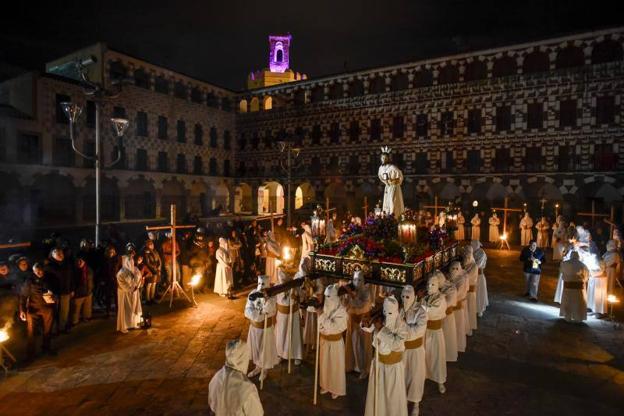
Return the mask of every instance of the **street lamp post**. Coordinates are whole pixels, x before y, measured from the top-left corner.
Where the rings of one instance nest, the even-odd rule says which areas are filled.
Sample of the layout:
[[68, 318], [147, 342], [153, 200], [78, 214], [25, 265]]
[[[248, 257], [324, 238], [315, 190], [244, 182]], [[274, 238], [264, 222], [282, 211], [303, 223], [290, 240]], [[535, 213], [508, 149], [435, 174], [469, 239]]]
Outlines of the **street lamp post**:
[[[100, 128], [99, 123], [101, 103], [96, 101], [95, 106], [95, 152], [93, 156], [88, 155], [80, 151], [76, 146], [75, 141], [74, 128], [82, 112], [82, 108], [75, 103], [67, 102], [62, 102], [61, 106], [69, 121], [69, 126], [70, 138], [73, 151], [86, 159], [94, 161], [95, 171], [95, 245], [99, 247], [100, 237], [100, 206], [101, 184], [100, 178], [101, 176], [101, 159]], [[117, 155], [111, 166], [117, 163], [121, 158], [121, 150], [122, 138], [129, 125], [129, 120], [122, 118], [110, 118], [117, 140]]]
[[285, 167], [280, 159], [280, 164], [282, 168], [287, 174], [287, 226], [289, 229], [292, 225], [291, 195], [292, 169], [299, 166], [299, 163], [297, 166], [293, 166], [301, 151], [301, 148], [293, 146], [292, 141], [279, 141], [278, 143], [280, 152], [287, 154]]

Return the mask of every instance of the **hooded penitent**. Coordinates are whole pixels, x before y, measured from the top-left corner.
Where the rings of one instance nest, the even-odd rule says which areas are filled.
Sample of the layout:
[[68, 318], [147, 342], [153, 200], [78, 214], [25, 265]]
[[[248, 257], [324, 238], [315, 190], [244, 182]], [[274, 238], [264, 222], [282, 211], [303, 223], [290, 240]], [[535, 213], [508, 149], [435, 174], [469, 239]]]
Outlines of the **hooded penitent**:
[[270, 280], [269, 276], [265, 275], [259, 275], [257, 279], [257, 290], [261, 291], [262, 290], [269, 287], [270, 285]]
[[250, 357], [250, 353], [248, 345], [244, 341], [240, 340], [232, 340], [227, 343], [225, 353], [226, 357], [226, 361], [225, 365], [242, 373], [246, 375], [248, 368]]
[[311, 259], [308, 257], [304, 257], [306, 258], [303, 258], [299, 266], [299, 268], [294, 277], [295, 279], [300, 278], [302, 278], [308, 275], [310, 270]]
[[473, 254], [473, 250], [472, 246], [465, 246], [463, 250], [463, 257], [462, 266], [465, 268], [475, 262]]
[[410, 285], [405, 285], [402, 290], [401, 297], [403, 303], [403, 307], [405, 311], [409, 310], [416, 301], [416, 297], [414, 287]]
[[454, 280], [458, 277], [463, 273], [463, 270], [460, 262], [459, 261], [455, 261], [450, 264], [449, 269], [449, 276], [450, 280]]
[[338, 288], [337, 284], [331, 284], [325, 288], [324, 295], [324, 300], [323, 313], [328, 316], [335, 310], [340, 306], [340, 299], [338, 293]]
[[364, 286], [365, 284], [365, 279], [364, 274], [362, 270], [356, 270], [353, 275], [353, 283], [355, 287], [360, 288]]
[[287, 281], [291, 280], [290, 276], [286, 273], [280, 267], [278, 270], [278, 279], [280, 284], [286, 283]]
[[471, 240], [470, 246], [471, 245], [474, 254], [478, 249], [482, 247], [482, 243], [478, 240]]
[[384, 299], [383, 308], [383, 312], [385, 319], [385, 326], [392, 330], [396, 329], [399, 323], [399, 304], [397, 300], [393, 296], [389, 296]]

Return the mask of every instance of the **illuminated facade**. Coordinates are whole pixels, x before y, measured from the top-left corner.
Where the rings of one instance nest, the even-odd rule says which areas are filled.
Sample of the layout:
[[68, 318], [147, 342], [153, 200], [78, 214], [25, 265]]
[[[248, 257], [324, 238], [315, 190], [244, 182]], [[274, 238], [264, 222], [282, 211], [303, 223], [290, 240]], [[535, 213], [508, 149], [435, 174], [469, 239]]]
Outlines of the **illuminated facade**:
[[[248, 76], [247, 83], [247, 89], [253, 89], [267, 87], [280, 84], [308, 79], [306, 75], [295, 72], [290, 68], [290, 48], [292, 36], [289, 34], [285, 35], [269, 35], [269, 55], [268, 59], [269, 67], [262, 70], [253, 72]], [[256, 111], [255, 106], [253, 110], [250, 107], [249, 111]]]

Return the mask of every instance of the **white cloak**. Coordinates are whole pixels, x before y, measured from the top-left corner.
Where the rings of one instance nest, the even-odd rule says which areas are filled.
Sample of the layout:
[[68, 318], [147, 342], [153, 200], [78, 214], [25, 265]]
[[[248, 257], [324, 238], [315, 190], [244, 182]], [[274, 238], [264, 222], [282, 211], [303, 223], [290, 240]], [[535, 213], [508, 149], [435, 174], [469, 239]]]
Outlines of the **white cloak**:
[[471, 219], [472, 228], [471, 231], [471, 239], [474, 240], [480, 240], [480, 228], [481, 222], [480, 217], [476, 216]]
[[371, 334], [362, 330], [360, 326], [362, 315], [369, 312], [372, 304], [370, 287], [366, 284], [355, 288], [355, 297], [349, 299], [348, 311], [349, 317], [346, 335], [346, 371], [353, 371], [366, 374], [369, 370], [372, 357], [372, 339]]
[[561, 223], [556, 223], [553, 227], [553, 232], [552, 236], [551, 243], [553, 250], [553, 261], [558, 261], [562, 260], [563, 255], [565, 248], [565, 244], [566, 230], [565, 226]]
[[608, 293], [613, 293], [616, 287], [616, 281], [621, 272], [622, 262], [620, 255], [617, 251], [608, 251], [603, 255], [603, 259], [605, 263], [607, 278], [608, 281], [607, 285], [607, 289]]
[[140, 296], [140, 289], [142, 277], [141, 273], [134, 265], [134, 261], [128, 256], [124, 255], [122, 258], [122, 267], [117, 274], [117, 331], [124, 333], [129, 329], [138, 328], [141, 322], [142, 310]]
[[[467, 294], [467, 305], [469, 324], [467, 335], [472, 335], [472, 331], [477, 329], [477, 289], [479, 270], [478, 272], [478, 267], [475, 262], [473, 262], [466, 267], [465, 266], [466, 274], [468, 280], [469, 286], [469, 290]], [[475, 288], [474, 290], [470, 291], [471, 287]]]
[[446, 362], [455, 362], [458, 358], [457, 333], [455, 318], [453, 311], [457, 303], [457, 292], [455, 286], [450, 282], [446, 282], [446, 284], [440, 289], [445, 298], [447, 309], [442, 328], [445, 340], [446, 354]]
[[[288, 335], [288, 313], [284, 313], [277, 311], [276, 336], [277, 355], [283, 359], [288, 359], [289, 344]], [[295, 301], [292, 312], [291, 328], [292, 332], [291, 338], [292, 348], [291, 359], [301, 360], [303, 356], [302, 351], [302, 345], [303, 347], [299, 309], [297, 302]], [[277, 304], [284, 308], [288, 308], [292, 299], [290, 299], [290, 291], [285, 292], [277, 295]]]
[[422, 344], [419, 348], [405, 349], [403, 356], [403, 363], [405, 367], [405, 382], [407, 394], [407, 400], [414, 403], [419, 403], [422, 399], [426, 375], [426, 362], [424, 342], [425, 332], [426, 334], [427, 314], [426, 310], [420, 303], [415, 302], [407, 311], [402, 310], [402, 317], [405, 321], [407, 326], [407, 337], [406, 341], [413, 341], [422, 337]]
[[[277, 365], [279, 360], [276, 349], [275, 334], [273, 325], [267, 325], [266, 335], [263, 328], [258, 328], [250, 324], [248, 333], [247, 342], [250, 347], [252, 360], [256, 366], [265, 369], [270, 369]], [[245, 317], [250, 320], [263, 325], [266, 316], [269, 322], [274, 319], [276, 313], [275, 298], [270, 298], [267, 300], [260, 298], [253, 302], [248, 298], [245, 308]], [[264, 352], [262, 356], [263, 334], [266, 342]], [[257, 292], [256, 288], [249, 294]]]
[[[447, 375], [445, 338], [442, 329], [431, 329], [427, 328], [425, 336], [425, 350], [427, 374], [427, 378], [437, 383], [445, 383]], [[446, 302], [444, 297], [441, 293], [436, 295], [426, 297], [426, 305], [428, 320], [431, 321], [444, 319], [446, 315]]]
[[232, 260], [228, 250], [221, 247], [219, 247], [216, 251], [215, 255], [217, 262], [214, 287], [214, 292], [220, 295], [226, 295], [233, 284], [233, 279]]
[[477, 304], [477, 313], [479, 316], [483, 314], [489, 304], [488, 292], [487, 287], [487, 282], [484, 274], [484, 270], [486, 266], [487, 262], [487, 256], [485, 252], [481, 247], [475, 251], [474, 256], [478, 269], [478, 276], [476, 292]]
[[587, 292], [587, 308], [591, 309], [594, 313], [604, 314], [607, 313], [607, 298], [608, 280], [605, 274], [598, 270], [590, 270], [590, 275]]
[[209, 384], [209, 388], [208, 399], [210, 408], [212, 409], [216, 416], [263, 416], [264, 414], [256, 386], [250, 381], [244, 373], [228, 366], [224, 366], [214, 375]]
[[[335, 395], [342, 396], [346, 395], [345, 349], [343, 337], [336, 341], [329, 341], [322, 338], [321, 336], [319, 350], [319, 384], [321, 389]], [[318, 316], [318, 324], [321, 335], [328, 335], [342, 334], [347, 328], [347, 312], [343, 306], [339, 306], [328, 314], [324, 312]]]
[[540, 220], [535, 227], [538, 230], [537, 235], [537, 244], [539, 248], [545, 248], [549, 247], [549, 234], [550, 224], [546, 221], [542, 221]]
[[493, 216], [489, 218], [489, 242], [497, 243], [499, 240], [499, 230], [498, 226], [500, 225], [500, 219], [497, 217]]
[[404, 211], [404, 205], [401, 187], [403, 180], [403, 175], [400, 169], [394, 165], [387, 163], [379, 167], [378, 174], [379, 179], [385, 186], [382, 210], [388, 215], [393, 215], [398, 219]]
[[520, 222], [519, 226], [521, 231], [521, 246], [528, 246], [529, 242], [533, 237], [532, 230], [533, 225], [533, 221], [531, 217], [523, 217]]
[[465, 311], [467, 310], [467, 302], [466, 300], [468, 288], [468, 282], [464, 272], [463, 272], [458, 276], [454, 277], [452, 281], [455, 285], [457, 292], [457, 306], [454, 312], [456, 326], [457, 340], [457, 346], [458, 352], [465, 352], [466, 348], [467, 322], [467, 316]]
[[458, 214], [456, 222], [457, 224], [457, 229], [455, 233], [455, 238], [456, 240], [461, 241], [465, 239], [465, 219], [462, 214]]
[[581, 322], [587, 319], [587, 297], [585, 285], [589, 275], [589, 272], [586, 266], [578, 260], [569, 260], [561, 263], [560, 268], [560, 277], [563, 287], [563, 282], [578, 282], [583, 284], [582, 289], [577, 289], [563, 288], [561, 297], [560, 316], [569, 321]]

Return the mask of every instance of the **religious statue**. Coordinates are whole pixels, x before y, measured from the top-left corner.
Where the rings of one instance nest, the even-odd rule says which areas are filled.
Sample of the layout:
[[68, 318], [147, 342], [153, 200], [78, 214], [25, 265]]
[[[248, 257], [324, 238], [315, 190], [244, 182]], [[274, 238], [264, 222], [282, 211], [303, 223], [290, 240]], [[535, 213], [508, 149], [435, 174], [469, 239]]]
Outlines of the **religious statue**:
[[404, 205], [401, 187], [403, 180], [403, 175], [400, 169], [396, 166], [390, 163], [390, 158], [391, 148], [385, 146], [381, 148], [381, 165], [378, 171], [378, 177], [385, 186], [383, 202], [383, 211], [388, 215], [394, 215], [394, 217], [398, 219], [404, 211]]
[[539, 248], [549, 248], [549, 233], [550, 225], [546, 219], [543, 215], [541, 219], [535, 226], [537, 230], [537, 244]]
[[555, 261], [561, 261], [563, 257], [563, 253], [567, 242], [566, 239], [566, 226], [565, 221], [562, 215], [558, 215], [555, 223], [552, 227], [553, 232], [551, 240], [551, 245], [553, 249], [553, 255], [552, 259]]
[[519, 227], [521, 231], [521, 246], [527, 246], [533, 237], [532, 233], [533, 221], [528, 212], [525, 212], [524, 216], [520, 222]]
[[498, 242], [499, 238], [499, 230], [500, 220], [497, 215], [495, 211], [494, 211], [488, 221], [489, 223], [489, 242], [494, 243]]
[[445, 228], [446, 226], [446, 224], [447, 216], [445, 211], [441, 211], [438, 217], [438, 226], [441, 228]]
[[460, 210], [457, 215], [457, 229], [455, 235], [456, 240], [461, 241], [465, 239], [465, 219]]

